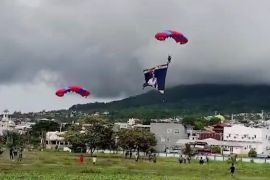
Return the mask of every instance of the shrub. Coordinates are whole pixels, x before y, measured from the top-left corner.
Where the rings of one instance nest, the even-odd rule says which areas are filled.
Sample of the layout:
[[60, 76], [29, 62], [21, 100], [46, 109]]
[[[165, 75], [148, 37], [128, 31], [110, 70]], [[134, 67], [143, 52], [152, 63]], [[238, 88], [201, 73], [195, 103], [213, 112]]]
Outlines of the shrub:
[[257, 153], [255, 149], [251, 149], [248, 154], [249, 157], [257, 157]]

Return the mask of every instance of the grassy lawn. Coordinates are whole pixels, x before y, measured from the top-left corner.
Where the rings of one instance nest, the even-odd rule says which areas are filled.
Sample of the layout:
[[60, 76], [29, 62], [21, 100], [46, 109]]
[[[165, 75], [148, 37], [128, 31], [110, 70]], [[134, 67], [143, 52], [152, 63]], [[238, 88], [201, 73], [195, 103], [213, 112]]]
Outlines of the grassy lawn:
[[179, 179], [207, 179], [211, 180], [230, 179], [235, 179], [266, 180], [270, 179], [270, 164], [237, 163], [236, 167], [236, 172], [235, 177], [231, 177], [229, 173], [230, 164], [223, 162], [216, 162], [210, 161], [210, 163], [206, 165], [201, 165], [196, 161], [194, 161], [190, 164], [179, 164], [176, 158], [158, 158], [156, 163], [150, 162], [146, 160], [140, 160], [136, 162], [132, 159], [125, 159], [116, 155], [111, 155], [99, 154], [97, 158], [97, 165], [92, 165], [90, 157], [86, 157], [84, 164], [79, 164], [79, 154], [74, 154], [62, 152], [36, 152], [24, 152], [22, 161], [20, 162], [9, 160], [8, 152], [6, 152], [0, 156], [0, 179], [64, 179], [85, 179], [116, 180], [120, 179], [131, 180], [143, 180], [158, 179], [162, 180]]

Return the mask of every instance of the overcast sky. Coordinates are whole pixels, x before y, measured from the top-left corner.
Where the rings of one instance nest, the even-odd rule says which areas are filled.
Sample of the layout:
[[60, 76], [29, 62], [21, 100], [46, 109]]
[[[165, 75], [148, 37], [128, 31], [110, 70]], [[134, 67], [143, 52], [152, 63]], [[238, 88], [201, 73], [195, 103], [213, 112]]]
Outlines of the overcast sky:
[[[172, 63], [168, 70], [167, 81], [167, 87], [183, 84], [210, 83], [270, 84], [270, 21], [269, 0], [255, 1], [251, 0], [147, 0], [9, 0], [0, 0], [0, 113], [6, 108], [12, 111], [16, 110], [24, 112], [67, 108], [74, 104], [101, 101], [108, 101], [143, 93], [142, 86], [144, 79], [142, 69], [166, 62], [167, 54], [172, 54]], [[187, 45], [180, 45], [171, 40], [164, 42], [157, 41], [154, 37], [155, 33], [167, 29], [173, 29], [181, 32], [190, 39]], [[61, 98], [55, 96], [55, 89], [73, 84], [80, 85], [90, 90], [93, 94], [87, 99], [71, 94]]]

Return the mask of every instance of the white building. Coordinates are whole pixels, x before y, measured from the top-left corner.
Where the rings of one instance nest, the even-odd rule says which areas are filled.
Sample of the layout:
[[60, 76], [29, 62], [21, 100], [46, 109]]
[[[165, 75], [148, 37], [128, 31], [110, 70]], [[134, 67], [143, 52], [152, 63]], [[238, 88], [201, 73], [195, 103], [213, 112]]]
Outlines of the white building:
[[0, 127], [4, 130], [13, 131], [15, 128], [15, 124], [9, 117], [9, 111], [7, 110], [5, 110], [3, 114], [2, 118], [0, 122]]
[[16, 132], [18, 132], [20, 134], [24, 134], [28, 132], [32, 127], [32, 126], [36, 124], [37, 123], [24, 122], [24, 123], [16, 125], [15, 128]]
[[141, 124], [141, 120], [139, 119], [132, 118], [128, 119], [127, 123], [124, 123], [120, 122], [114, 123], [114, 125], [113, 129], [116, 133], [117, 132], [122, 129], [133, 129], [131, 128], [143, 129], [150, 130], [150, 125], [145, 125]]
[[247, 127], [243, 125], [239, 124], [238, 125], [234, 125], [231, 127], [224, 127], [224, 132], [223, 137], [224, 141], [229, 142], [234, 142], [240, 145], [242, 147], [236, 149], [233, 147], [230, 148], [230, 152], [238, 154], [248, 154], [248, 153], [251, 149], [255, 149], [257, 153], [257, 154], [261, 154], [270, 155], [270, 132], [269, 127], [259, 128], [251, 127]]
[[64, 137], [63, 136], [65, 132], [60, 132], [57, 131], [53, 132], [47, 132], [46, 135], [46, 149], [54, 149], [57, 145], [59, 148], [63, 148], [65, 146], [69, 145], [69, 143], [65, 141]]
[[127, 129], [128, 127], [128, 123], [124, 123], [118, 122], [119, 123], [115, 123], [114, 122], [115, 126], [119, 126], [120, 129]]
[[127, 123], [128, 123], [129, 126], [133, 126], [133, 125], [141, 123], [140, 119], [130, 118]]

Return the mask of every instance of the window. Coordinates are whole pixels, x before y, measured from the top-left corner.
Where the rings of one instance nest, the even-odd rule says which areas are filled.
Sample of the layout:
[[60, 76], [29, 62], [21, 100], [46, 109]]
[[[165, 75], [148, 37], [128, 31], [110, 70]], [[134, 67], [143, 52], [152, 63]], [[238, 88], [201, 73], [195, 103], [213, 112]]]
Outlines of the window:
[[161, 137], [161, 142], [165, 142], [165, 138]]
[[254, 138], [256, 138], [256, 135], [254, 135]]
[[175, 129], [174, 132], [175, 134], [179, 134], [180, 133], [179, 129]]
[[168, 134], [172, 132], [172, 129], [167, 129], [167, 132]]

